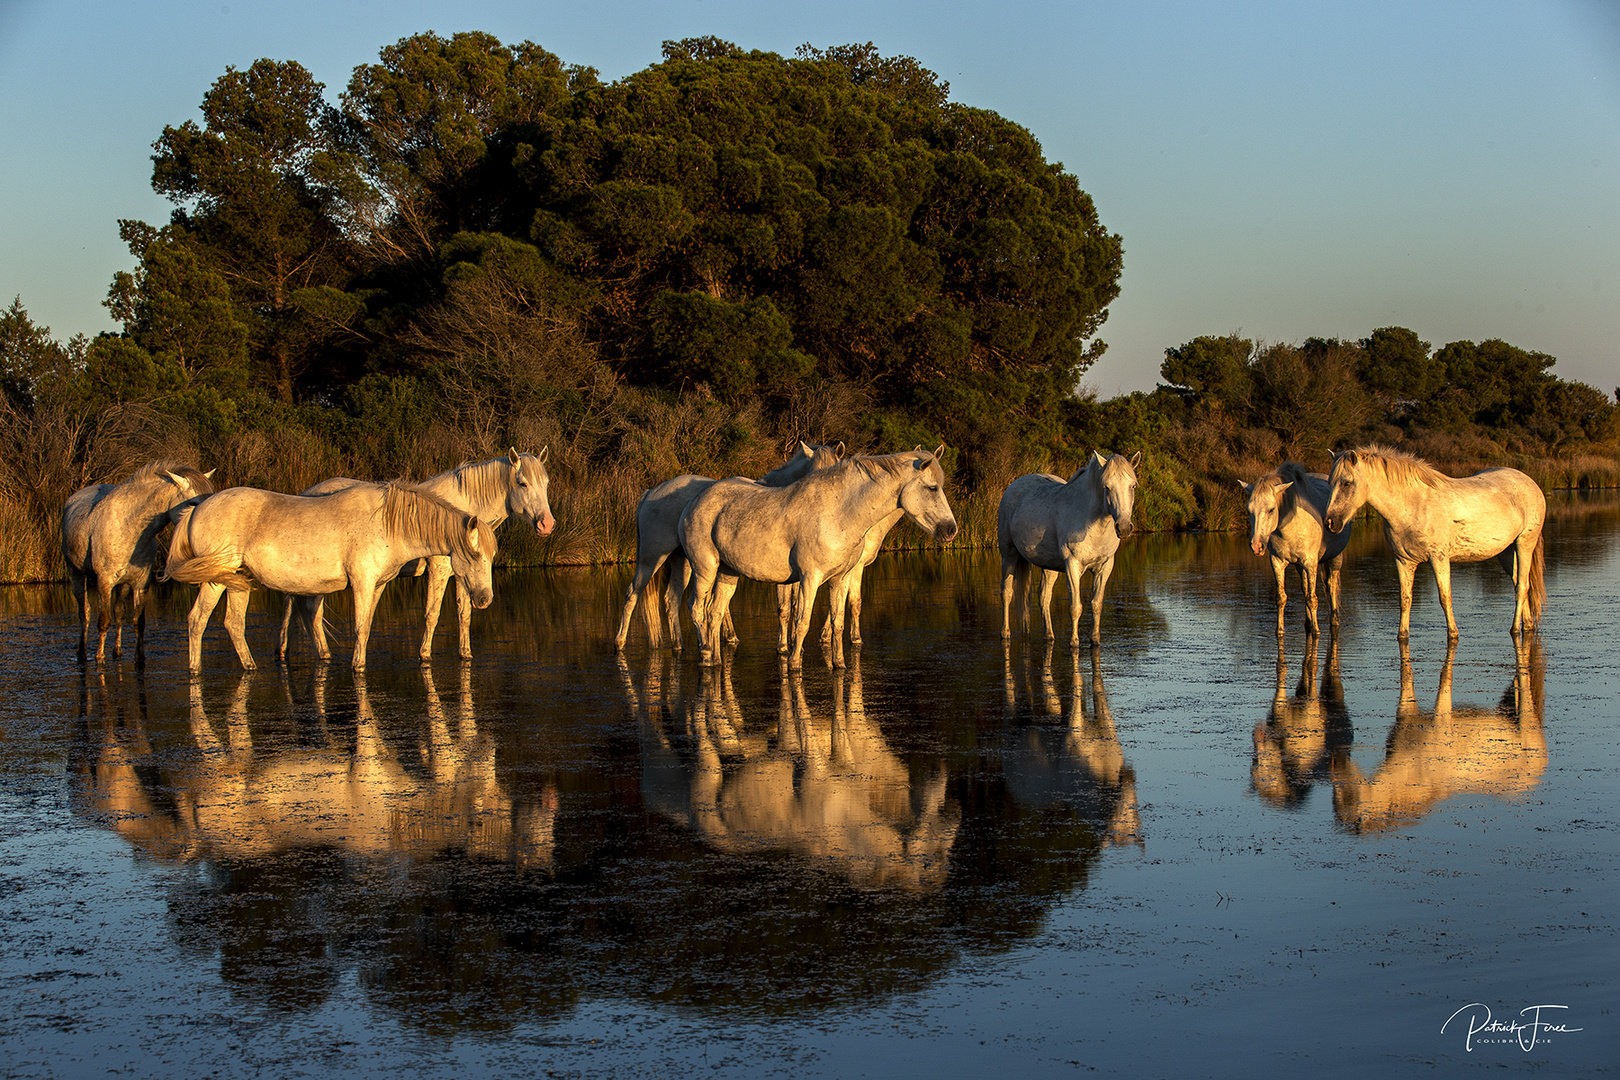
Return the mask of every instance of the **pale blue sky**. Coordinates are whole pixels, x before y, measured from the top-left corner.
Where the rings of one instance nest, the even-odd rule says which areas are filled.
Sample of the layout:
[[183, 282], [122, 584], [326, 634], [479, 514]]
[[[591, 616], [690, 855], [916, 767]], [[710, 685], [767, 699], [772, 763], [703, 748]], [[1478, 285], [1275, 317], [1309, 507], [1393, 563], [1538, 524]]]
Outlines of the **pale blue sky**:
[[1620, 0], [1211, 3], [1070, 0], [1004, 5], [890, 0], [784, 5], [728, 0], [625, 0], [425, 3], [414, 0], [160, 0], [0, 0], [0, 305], [15, 296], [59, 338], [115, 328], [101, 304], [114, 272], [133, 265], [115, 230], [120, 216], [163, 222], [171, 207], [149, 190], [151, 144], [165, 126], [194, 118], [205, 90], [228, 67], [267, 57], [300, 61], [337, 96], [355, 65], [374, 61], [381, 46], [418, 31], [487, 30], [510, 44], [527, 39], [613, 80], [658, 61], [662, 40], [709, 34], [789, 56], [797, 46], [873, 42], [884, 54], [910, 54], [949, 81], [953, 98], [1023, 123], [1093, 196], [1105, 225], [1125, 241], [1123, 288], [1101, 333], [1110, 350], [1085, 380], [1105, 397], [1155, 384], [1164, 349], [1209, 332], [1297, 342], [1310, 335], [1361, 338], [1379, 326], [1406, 325], [1432, 343], [1495, 337], [1558, 357], [1555, 373], [1612, 391], [1620, 381]]

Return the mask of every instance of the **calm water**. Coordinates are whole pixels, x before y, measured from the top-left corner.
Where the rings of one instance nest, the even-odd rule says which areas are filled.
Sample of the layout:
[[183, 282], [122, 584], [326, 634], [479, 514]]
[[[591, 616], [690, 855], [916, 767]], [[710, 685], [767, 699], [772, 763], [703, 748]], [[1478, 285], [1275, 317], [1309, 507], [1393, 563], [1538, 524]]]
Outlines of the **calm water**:
[[1547, 531], [1549, 607], [1542, 631], [1521, 651], [1509, 637], [1511, 586], [1493, 563], [1454, 572], [1461, 643], [1449, 660], [1431, 576], [1421, 570], [1408, 662], [1397, 647], [1393, 565], [1373, 529], [1352, 547], [1341, 636], [1310, 651], [1295, 610], [1279, 657], [1268, 568], [1237, 536], [1140, 537], [1122, 547], [1097, 652], [1019, 635], [1003, 650], [994, 555], [940, 551], [886, 556], [867, 574], [864, 647], [847, 670], [830, 670], [812, 645], [801, 677], [778, 668], [772, 597], [745, 587], [735, 608], [743, 643], [720, 669], [648, 651], [639, 621], [622, 661], [610, 641], [628, 569], [516, 572], [499, 578], [496, 606], [475, 616], [473, 663], [455, 661], [453, 616], [443, 621], [432, 669], [417, 665], [419, 583], [393, 585], [374, 631], [367, 677], [351, 674], [345, 638], [323, 672], [300, 641], [287, 668], [272, 660], [278, 613], [256, 599], [249, 630], [262, 670], [243, 675], [215, 617], [198, 682], [184, 677], [184, 593], [161, 597], [143, 673], [127, 662], [81, 668], [65, 589], [0, 589], [0, 1075], [274, 1075], [977, 1076], [995, 1073], [1246, 1077], [1291, 1066], [1330, 1076], [1508, 1070], [1591, 1077], [1620, 1067], [1620, 668], [1620, 503], [1559, 498]]

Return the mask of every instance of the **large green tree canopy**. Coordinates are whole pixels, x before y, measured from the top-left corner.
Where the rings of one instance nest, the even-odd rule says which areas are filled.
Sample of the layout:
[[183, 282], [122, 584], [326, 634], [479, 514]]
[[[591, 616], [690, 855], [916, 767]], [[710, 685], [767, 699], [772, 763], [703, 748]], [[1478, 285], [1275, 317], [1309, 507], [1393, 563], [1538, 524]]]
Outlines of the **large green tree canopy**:
[[[510, 48], [487, 34], [425, 34], [383, 48], [378, 63], [358, 67], [335, 108], [299, 64], [266, 60], [222, 77], [203, 99], [203, 122], [167, 128], [155, 146], [154, 188], [177, 202], [169, 242], [137, 251], [147, 261], [183, 250], [229, 287], [259, 387], [283, 401], [332, 400], [369, 371], [415, 377], [420, 360], [409, 346], [430, 312], [493, 251], [521, 270], [521, 304], [574, 318], [623, 380], [650, 387], [701, 388], [733, 404], [787, 400], [800, 388], [834, 380], [860, 386], [872, 405], [922, 418], [947, 435], [978, 409], [1036, 433], [1105, 347], [1097, 337], [1122, 272], [1122, 241], [1103, 227], [1091, 199], [1025, 128], [994, 113], [950, 101], [947, 85], [912, 58], [883, 56], [871, 45], [802, 49], [791, 59], [709, 38], [666, 43], [664, 60], [610, 85], [528, 42]], [[131, 289], [166, 277], [153, 265], [120, 280], [115, 301], [140, 343], [160, 305]]]

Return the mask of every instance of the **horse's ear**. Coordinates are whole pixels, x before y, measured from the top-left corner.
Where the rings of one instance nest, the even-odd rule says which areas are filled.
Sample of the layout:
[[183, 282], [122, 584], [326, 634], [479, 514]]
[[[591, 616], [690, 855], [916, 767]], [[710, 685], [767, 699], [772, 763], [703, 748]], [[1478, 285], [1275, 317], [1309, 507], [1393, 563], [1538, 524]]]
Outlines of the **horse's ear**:
[[1276, 488], [1277, 493], [1280, 495], [1293, 485], [1293, 480], [1288, 482], [1279, 484]]
[[835, 455], [842, 459], [846, 453], [846, 447], [844, 442], [840, 440], [833, 448]]
[[481, 541], [478, 518], [468, 514], [463, 521], [463, 527], [467, 534], [467, 543], [470, 550], [476, 554], [481, 552]]
[[1252, 496], [1253, 486], [1240, 480], [1237, 483], [1240, 491], [1246, 496]]
[[1129, 460], [1129, 463], [1134, 471], [1140, 461], [1142, 453], [1139, 449]]
[[1106, 465], [1106, 460], [1100, 452], [1094, 449], [1093, 454], [1093, 461], [1100, 467]]
[[544, 446], [537, 455], [538, 460], [543, 464], [547, 461], [549, 454], [549, 446]]
[[520, 456], [518, 451], [514, 447], [509, 449], [509, 463], [514, 468], [518, 468], [520, 461]]
[[945, 444], [941, 443], [932, 454], [936, 460], [940, 459], [945, 448]]
[[1359, 463], [1359, 457], [1355, 449], [1345, 451], [1338, 456], [1337, 460], [1341, 460], [1353, 466]]
[[216, 471], [218, 469], [211, 469], [206, 472], [203, 475], [205, 479], [211, 479]]
[[809, 458], [814, 456], [814, 452], [810, 446], [802, 440], [799, 440], [797, 453], [804, 457]]

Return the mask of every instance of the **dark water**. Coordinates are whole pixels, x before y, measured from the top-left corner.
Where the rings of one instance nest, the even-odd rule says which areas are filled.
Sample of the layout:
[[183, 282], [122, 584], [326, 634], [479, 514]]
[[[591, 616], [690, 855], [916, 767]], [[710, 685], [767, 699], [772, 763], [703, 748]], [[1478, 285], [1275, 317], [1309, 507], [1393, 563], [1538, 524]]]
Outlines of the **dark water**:
[[580, 1075], [977, 1076], [991, 1074], [1251, 1077], [1259, 1070], [1444, 1075], [1484, 1068], [1591, 1077], [1620, 1064], [1620, 827], [1616, 621], [1620, 614], [1620, 505], [1559, 498], [1547, 531], [1549, 608], [1542, 631], [1521, 649], [1510, 639], [1511, 587], [1493, 563], [1453, 573], [1462, 642], [1449, 659], [1431, 578], [1422, 570], [1407, 662], [1397, 647], [1393, 564], [1372, 530], [1351, 549], [1341, 635], [1310, 650], [1296, 610], [1279, 659], [1269, 570], [1236, 536], [1140, 537], [1122, 548], [1096, 652], [1019, 635], [1003, 650], [994, 556], [940, 551], [885, 556], [867, 575], [864, 646], [838, 671], [811, 645], [802, 677], [778, 667], [773, 596], [745, 588], [735, 607], [743, 643], [720, 669], [648, 651], [638, 622], [622, 661], [610, 645], [627, 570], [556, 570], [503, 575], [493, 608], [474, 617], [474, 662], [455, 661], [453, 617], [444, 620], [431, 670], [417, 664], [419, 584], [393, 585], [373, 631], [368, 675], [354, 677], [343, 638], [323, 671], [300, 642], [286, 668], [272, 660], [277, 611], [256, 602], [249, 631], [262, 670], [243, 674], [216, 620], [198, 682], [185, 678], [184, 594], [161, 597], [145, 664], [81, 668], [64, 589], [0, 590], [0, 1075]]

